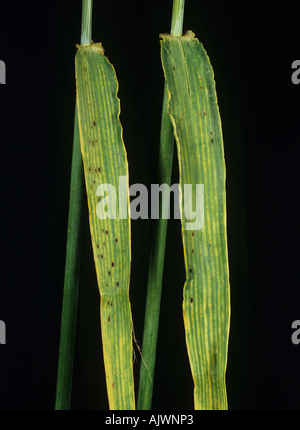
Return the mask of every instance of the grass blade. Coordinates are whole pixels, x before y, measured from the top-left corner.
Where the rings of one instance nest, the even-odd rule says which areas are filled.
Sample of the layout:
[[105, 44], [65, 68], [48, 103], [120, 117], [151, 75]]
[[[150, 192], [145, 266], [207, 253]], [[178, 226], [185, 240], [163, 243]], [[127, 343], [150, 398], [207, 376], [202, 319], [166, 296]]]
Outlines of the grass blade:
[[55, 410], [70, 410], [75, 340], [79, 278], [80, 255], [81, 217], [81, 213], [83, 189], [84, 182], [82, 160], [80, 149], [80, 144], [78, 123], [77, 106], [75, 111], [73, 153], [72, 158], [69, 210], [65, 272], [61, 325], [58, 368]]
[[190, 230], [186, 228], [189, 221], [182, 210], [182, 235], [185, 259], [186, 279], [183, 296], [183, 310], [187, 348], [195, 387], [194, 392], [195, 409], [227, 409], [227, 399], [225, 381], [230, 316], [228, 259], [227, 254], [225, 176], [225, 167], [221, 123], [215, 88], [213, 72], [209, 59], [201, 43], [195, 38], [193, 32], [188, 32], [184, 37], [175, 37], [162, 34], [161, 49], [162, 62], [169, 93], [169, 110], [177, 145], [183, 203], [186, 195], [182, 185], [193, 184], [193, 203], [196, 198], [196, 184], [204, 184], [204, 207], [200, 208], [204, 215], [203, 228]]
[[116, 214], [117, 219], [112, 219], [108, 217], [104, 219], [99, 218], [100, 210], [103, 201], [99, 202], [99, 186], [106, 183], [115, 190], [119, 190], [119, 176], [125, 179], [124, 201], [119, 203], [119, 211], [124, 210], [124, 206], [129, 205], [128, 168], [125, 148], [122, 137], [122, 128], [119, 120], [120, 108], [120, 103], [117, 97], [118, 84], [114, 69], [105, 56], [101, 44], [92, 44], [88, 46], [80, 46], [76, 55], [76, 74], [80, 137], [89, 210], [89, 218], [94, 258], [100, 295], [100, 310], [102, 339], [108, 398], [110, 409], [121, 410], [135, 409], [132, 354], [132, 321], [129, 297], [129, 284], [131, 253], [130, 230], [130, 220], [128, 216], [123, 220]]
[[[70, 410], [75, 342], [79, 278], [80, 254], [81, 218], [82, 196], [84, 183], [82, 159], [80, 145], [77, 104], [76, 103], [75, 109], [74, 124], [73, 147], [70, 188], [68, 226], [64, 286], [60, 338], [57, 381], [55, 405], [55, 410]], [[83, 0], [82, 5], [82, 14], [81, 43], [85, 43], [90, 42], [91, 38], [92, 22], [92, 0]]]

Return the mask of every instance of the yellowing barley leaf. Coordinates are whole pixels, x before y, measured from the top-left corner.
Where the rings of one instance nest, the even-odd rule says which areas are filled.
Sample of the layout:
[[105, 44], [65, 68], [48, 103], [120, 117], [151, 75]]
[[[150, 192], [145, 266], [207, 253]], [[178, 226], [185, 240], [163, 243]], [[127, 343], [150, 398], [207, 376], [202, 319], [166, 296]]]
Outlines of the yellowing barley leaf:
[[[225, 169], [221, 123], [216, 94], [213, 71], [207, 55], [201, 43], [195, 38], [193, 32], [188, 32], [184, 37], [175, 37], [162, 34], [161, 49], [161, 57], [169, 94], [169, 112], [176, 140], [180, 173], [180, 182], [182, 189], [182, 202], [184, 211], [182, 215], [182, 234], [185, 260], [186, 280], [184, 287], [183, 311], [188, 354], [194, 382], [194, 395], [195, 409], [227, 409], [227, 401], [225, 377], [227, 357], [230, 313], [228, 260], [227, 251], [226, 222]], [[189, 208], [196, 211], [196, 202], [202, 206], [194, 220], [189, 219], [191, 214], [186, 212], [192, 200], [194, 205]], [[184, 184], [193, 184], [193, 191], [190, 195], [184, 188]], [[196, 193], [196, 184], [203, 184], [204, 188], [198, 187], [199, 193]]]
[[[80, 137], [89, 210], [89, 218], [94, 258], [100, 295], [101, 329], [108, 398], [110, 409], [127, 410], [135, 408], [132, 355], [132, 319], [129, 298], [130, 264], [131, 258], [130, 223], [126, 208], [129, 203], [128, 180], [128, 168], [125, 148], [122, 137], [122, 128], [119, 120], [120, 103], [117, 97], [118, 84], [113, 67], [105, 56], [101, 43], [79, 47], [76, 56], [76, 77], [78, 110]], [[103, 213], [110, 210], [108, 218]], [[119, 184], [121, 184], [121, 193], [119, 196]]]

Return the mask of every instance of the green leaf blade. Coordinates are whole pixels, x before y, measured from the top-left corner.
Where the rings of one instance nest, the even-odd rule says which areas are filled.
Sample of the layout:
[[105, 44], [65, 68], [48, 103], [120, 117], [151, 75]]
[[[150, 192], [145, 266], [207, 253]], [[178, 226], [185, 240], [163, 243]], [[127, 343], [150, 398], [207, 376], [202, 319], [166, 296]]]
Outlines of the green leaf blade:
[[[122, 136], [122, 128], [119, 120], [120, 108], [120, 102], [117, 97], [118, 85], [115, 72], [108, 60], [103, 54], [103, 49], [100, 44], [79, 47], [76, 56], [76, 78], [80, 136], [89, 209], [89, 217], [93, 251], [100, 296], [101, 330], [108, 398], [110, 409], [121, 410], [135, 409], [132, 354], [132, 321], [129, 297], [129, 289], [131, 254], [130, 221], [128, 216], [124, 219], [119, 218], [119, 209], [124, 211], [124, 204], [129, 206], [128, 167], [125, 147]], [[109, 194], [112, 198], [116, 197], [116, 220], [109, 217], [100, 219], [97, 214], [97, 207], [100, 203], [99, 188], [102, 184], [109, 184], [115, 191], [116, 195]], [[119, 207], [119, 186], [120, 176], [125, 182], [124, 198]]]
[[213, 71], [206, 53], [201, 43], [194, 37], [193, 33], [189, 32], [184, 37], [163, 36], [161, 44], [161, 57], [170, 98], [169, 103], [169, 113], [173, 124], [177, 147], [183, 203], [185, 198], [184, 184], [193, 184], [192, 201], [196, 200], [196, 184], [204, 184], [204, 223], [201, 229], [187, 230], [186, 226], [190, 221], [182, 212], [182, 234], [186, 273], [186, 281], [184, 287], [183, 311], [188, 354], [195, 387], [194, 393], [195, 409], [227, 409], [227, 400], [225, 383], [230, 315], [229, 290], [229, 279], [226, 224], [225, 166], [221, 123], [215, 88]]

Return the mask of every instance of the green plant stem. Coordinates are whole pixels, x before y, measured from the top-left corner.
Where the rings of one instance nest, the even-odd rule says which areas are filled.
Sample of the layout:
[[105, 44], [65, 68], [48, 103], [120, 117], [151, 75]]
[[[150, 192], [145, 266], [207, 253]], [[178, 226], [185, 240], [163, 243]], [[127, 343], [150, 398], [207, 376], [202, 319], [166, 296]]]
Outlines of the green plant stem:
[[82, 15], [81, 36], [81, 44], [88, 44], [91, 42], [92, 38], [92, 14], [93, 0], [83, 0], [82, 3]]
[[[167, 228], [167, 224], [168, 220], [161, 217], [163, 208], [160, 203], [160, 217], [155, 224], [152, 238], [148, 279], [146, 306], [142, 350], [142, 358], [140, 371], [137, 409], [142, 410], [151, 410], [156, 353], [159, 319], [163, 274]], [[161, 126], [158, 177], [158, 184], [171, 184], [172, 168], [174, 148], [174, 143], [173, 130], [167, 109], [168, 107], [168, 95], [167, 88], [165, 85], [163, 99]], [[184, 0], [174, 0], [173, 4], [171, 30], [171, 34], [175, 36], [180, 36], [182, 32], [184, 9]]]
[[[77, 103], [75, 109], [72, 162], [71, 171], [68, 225], [66, 253], [65, 271], [61, 325], [59, 352], [57, 381], [55, 407], [56, 410], [69, 410], [71, 403], [71, 396], [75, 342], [79, 278], [80, 252], [81, 224], [81, 217], [82, 199], [84, 183], [83, 167], [80, 144]], [[83, 0], [82, 5], [82, 19], [81, 44], [85, 44], [91, 42], [92, 14], [92, 0]]]
[[173, 0], [172, 18], [171, 25], [171, 34], [174, 36], [181, 36], [182, 34], [183, 23], [184, 11], [185, 0]]

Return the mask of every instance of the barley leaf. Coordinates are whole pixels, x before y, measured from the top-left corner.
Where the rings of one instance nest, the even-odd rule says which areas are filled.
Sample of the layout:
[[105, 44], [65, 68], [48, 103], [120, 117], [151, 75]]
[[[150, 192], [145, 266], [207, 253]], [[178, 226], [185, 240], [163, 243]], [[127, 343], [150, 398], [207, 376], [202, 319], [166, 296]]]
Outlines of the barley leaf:
[[[118, 85], [114, 69], [105, 56], [101, 44], [81, 45], [76, 53], [76, 77], [80, 138], [89, 210], [89, 218], [94, 258], [100, 295], [100, 308], [102, 340], [108, 397], [110, 409], [135, 409], [132, 357], [132, 320], [129, 296], [130, 263], [131, 259], [130, 219], [125, 212], [129, 202], [127, 157], [122, 135], [122, 128], [119, 120], [120, 102], [117, 97]], [[119, 181], [119, 177], [123, 177], [123, 200], [119, 202]], [[109, 184], [110, 188], [101, 190], [101, 184]], [[119, 211], [126, 216], [119, 220]], [[111, 211], [105, 219], [104, 211]]]
[[[169, 94], [169, 112], [173, 126], [177, 147], [182, 195], [182, 235], [185, 261], [186, 277], [183, 294], [183, 311], [187, 348], [194, 384], [194, 397], [195, 409], [227, 409], [227, 399], [225, 382], [230, 314], [229, 291], [229, 280], [226, 227], [225, 166], [221, 123], [216, 94], [213, 71], [207, 55], [201, 43], [195, 38], [193, 32], [188, 32], [184, 37], [175, 37], [162, 34], [161, 55], [164, 72]], [[202, 195], [204, 202], [196, 219], [190, 220], [190, 214], [186, 214], [187, 204], [193, 202], [193, 210], [196, 211], [196, 203]], [[196, 184], [204, 184], [204, 195], [196, 192]], [[183, 184], [193, 184], [192, 194], [188, 194]]]

